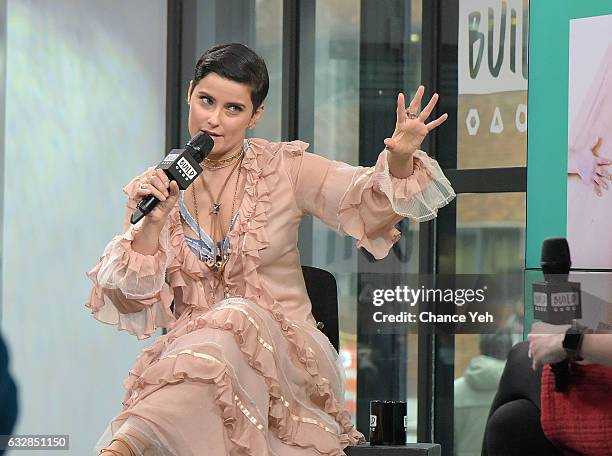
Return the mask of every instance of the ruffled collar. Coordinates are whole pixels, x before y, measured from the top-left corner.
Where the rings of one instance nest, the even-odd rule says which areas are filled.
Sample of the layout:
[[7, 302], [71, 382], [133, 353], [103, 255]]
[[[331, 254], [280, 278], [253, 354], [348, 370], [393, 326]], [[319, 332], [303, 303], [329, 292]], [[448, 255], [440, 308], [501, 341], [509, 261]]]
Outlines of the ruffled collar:
[[[244, 190], [238, 213], [238, 217], [227, 235], [232, 252], [224, 271], [224, 276], [231, 292], [250, 298], [261, 296], [261, 286], [256, 270], [261, 261], [260, 251], [269, 246], [269, 239], [266, 227], [269, 211], [271, 206], [270, 191], [278, 179], [278, 175], [270, 164], [277, 151], [271, 150], [269, 141], [261, 139], [249, 139], [249, 146], [245, 153], [241, 166], [241, 172], [245, 177]], [[180, 216], [180, 210], [178, 202], [169, 217], [171, 244], [177, 253], [173, 266], [181, 269], [193, 277], [203, 278], [212, 275], [207, 267], [188, 246]]]

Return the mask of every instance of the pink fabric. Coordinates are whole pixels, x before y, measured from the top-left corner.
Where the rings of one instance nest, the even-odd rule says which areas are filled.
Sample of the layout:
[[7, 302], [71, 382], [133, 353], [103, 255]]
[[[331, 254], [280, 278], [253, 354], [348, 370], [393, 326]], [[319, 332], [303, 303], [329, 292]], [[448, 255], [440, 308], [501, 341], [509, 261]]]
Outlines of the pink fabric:
[[[436, 163], [420, 151], [415, 157], [415, 173], [406, 180], [390, 177], [384, 150], [374, 168], [353, 167], [305, 152], [306, 142], [275, 143], [254, 139], [243, 161], [244, 190], [238, 221], [229, 236], [233, 252], [223, 274], [232, 297], [223, 299], [221, 287], [215, 292], [213, 275], [186, 245], [178, 207], [170, 215], [160, 239], [159, 251], [150, 257], [131, 250], [135, 226], [111, 241], [97, 265], [88, 273], [94, 284], [87, 305], [97, 320], [115, 325], [141, 338], [149, 337], [159, 326], [171, 330], [144, 350], [125, 382], [126, 393], [121, 413], [114, 418], [97, 446], [105, 446], [112, 436], [124, 435], [142, 455], [242, 454], [265, 455], [343, 454], [342, 448], [364, 441], [344, 409], [344, 373], [338, 354], [316, 327], [301, 271], [297, 242], [298, 227], [302, 217], [308, 212], [332, 227], [350, 235], [379, 259], [385, 256], [400, 234], [393, 226], [403, 215], [422, 220], [435, 216], [437, 209], [455, 196]], [[175, 304], [175, 316], [169, 311], [172, 300]], [[138, 442], [146, 442], [146, 452]]]

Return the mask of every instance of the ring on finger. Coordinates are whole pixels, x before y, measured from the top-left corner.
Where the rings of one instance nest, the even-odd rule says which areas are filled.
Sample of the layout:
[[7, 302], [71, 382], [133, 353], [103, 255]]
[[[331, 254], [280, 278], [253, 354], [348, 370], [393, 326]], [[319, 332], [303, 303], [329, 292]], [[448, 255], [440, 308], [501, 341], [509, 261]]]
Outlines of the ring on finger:
[[139, 188], [142, 190], [146, 190], [146, 185], [148, 185], [144, 182], [140, 182]]
[[415, 119], [419, 117], [418, 114], [417, 114], [413, 112], [408, 109], [407, 108], [406, 113], [409, 119]]

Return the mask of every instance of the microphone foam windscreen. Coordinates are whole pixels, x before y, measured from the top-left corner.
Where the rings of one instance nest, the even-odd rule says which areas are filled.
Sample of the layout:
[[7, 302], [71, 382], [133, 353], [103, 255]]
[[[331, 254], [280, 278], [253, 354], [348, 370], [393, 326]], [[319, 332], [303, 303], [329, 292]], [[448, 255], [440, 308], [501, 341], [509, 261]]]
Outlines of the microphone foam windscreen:
[[548, 238], [543, 241], [541, 253], [541, 267], [544, 269], [548, 269], [555, 272], [562, 273], [569, 272], [571, 265], [571, 261], [569, 247], [567, 240], [564, 238]]

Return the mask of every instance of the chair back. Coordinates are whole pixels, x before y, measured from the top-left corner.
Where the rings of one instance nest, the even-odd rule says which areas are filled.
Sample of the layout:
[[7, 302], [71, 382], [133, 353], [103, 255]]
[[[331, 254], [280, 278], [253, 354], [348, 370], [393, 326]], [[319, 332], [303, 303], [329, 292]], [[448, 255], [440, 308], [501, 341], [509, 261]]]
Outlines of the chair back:
[[319, 328], [328, 338], [337, 351], [339, 350], [339, 328], [337, 287], [335, 277], [329, 272], [325, 270], [308, 266], [302, 266], [302, 270], [307, 290], [308, 295], [312, 304], [312, 312], [313, 316], [317, 322]]

